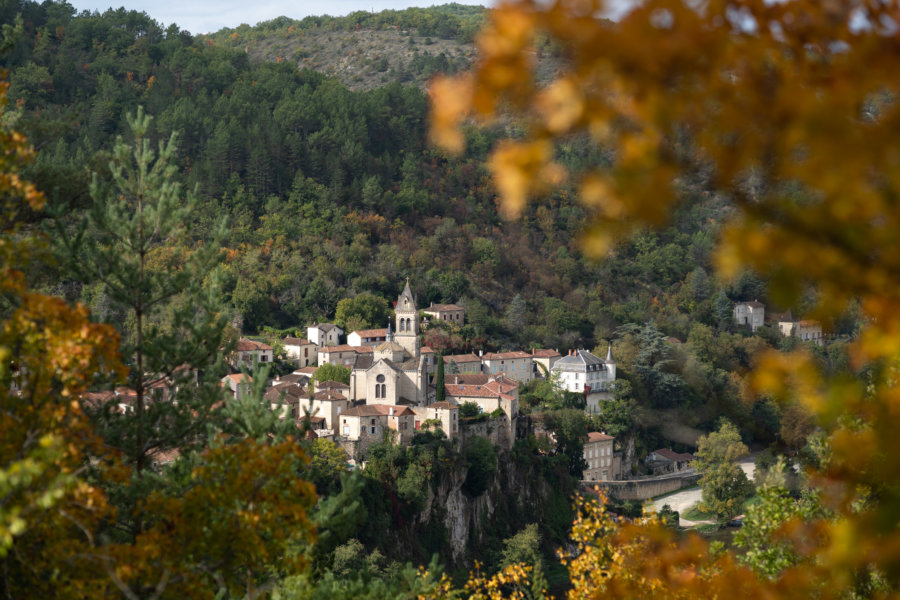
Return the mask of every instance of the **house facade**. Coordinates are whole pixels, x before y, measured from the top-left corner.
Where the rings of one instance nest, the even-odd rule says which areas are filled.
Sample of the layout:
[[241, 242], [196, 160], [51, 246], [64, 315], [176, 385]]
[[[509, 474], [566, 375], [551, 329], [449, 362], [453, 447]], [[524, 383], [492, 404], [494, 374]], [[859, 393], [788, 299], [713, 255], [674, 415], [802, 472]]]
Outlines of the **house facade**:
[[445, 355], [443, 358], [445, 365], [445, 372], [468, 373], [482, 373], [482, 363], [480, 357], [472, 353], [458, 355]]
[[587, 466], [583, 473], [583, 480], [590, 481], [606, 481], [621, 479], [621, 458], [615, 455], [613, 447], [614, 437], [600, 432], [590, 432], [584, 446], [584, 456]]
[[345, 344], [344, 345], [328, 346], [318, 348], [317, 355], [318, 365], [330, 364], [351, 367], [355, 364], [359, 355], [366, 354], [372, 354], [373, 348], [369, 346], [352, 346]]
[[453, 439], [458, 435], [459, 427], [458, 406], [449, 402], [444, 401], [442, 402], [437, 402], [421, 407], [412, 407], [416, 416], [415, 421], [415, 430], [421, 430], [425, 421], [438, 422], [440, 428], [449, 439]]
[[616, 364], [611, 356], [611, 345], [607, 353], [607, 358], [604, 360], [583, 349], [571, 351], [567, 356], [561, 358], [554, 363], [551, 369], [551, 374], [558, 373], [560, 382], [563, 388], [571, 392], [601, 392], [608, 391], [615, 380], [616, 374]]
[[765, 305], [755, 300], [753, 301], [736, 303], [733, 310], [735, 322], [739, 325], [750, 327], [751, 331], [755, 331], [764, 324], [765, 318]]
[[436, 320], [449, 322], [458, 325], [464, 325], [465, 310], [462, 306], [455, 304], [436, 304], [432, 303], [429, 307], [422, 310], [423, 313]]
[[272, 363], [274, 359], [273, 348], [267, 344], [245, 338], [241, 338], [237, 342], [233, 356], [232, 364], [236, 368], [241, 368], [241, 366], [252, 367], [255, 361], [262, 364]]
[[778, 324], [782, 334], [786, 336], [794, 336], [801, 340], [812, 342], [821, 346], [824, 342], [822, 326], [820, 322], [813, 320], [781, 320]]
[[385, 329], [376, 329], [360, 330], [354, 331], [347, 335], [347, 344], [354, 347], [363, 346], [375, 346], [387, 340], [388, 330], [386, 327]]
[[283, 343], [287, 359], [295, 362], [300, 368], [309, 366], [315, 364], [317, 360], [317, 352], [318, 346], [314, 343], [306, 339], [293, 337], [285, 337]]
[[226, 390], [230, 392], [231, 397], [240, 400], [246, 397], [249, 393], [253, 380], [251, 376], [242, 373], [231, 374], [224, 376], [221, 380]]
[[532, 349], [532, 359], [534, 367], [534, 376], [542, 378], [548, 377], [554, 364], [563, 356], [556, 350], [550, 349]]
[[334, 324], [326, 323], [315, 323], [307, 328], [307, 337], [309, 341], [316, 344], [319, 348], [330, 345], [336, 345], [340, 343], [340, 338], [344, 332], [341, 328]]
[[533, 358], [531, 354], [520, 351], [510, 351], [512, 352], [494, 353], [488, 353], [481, 356], [482, 372], [490, 374], [501, 374], [523, 383], [530, 381], [534, 376]]

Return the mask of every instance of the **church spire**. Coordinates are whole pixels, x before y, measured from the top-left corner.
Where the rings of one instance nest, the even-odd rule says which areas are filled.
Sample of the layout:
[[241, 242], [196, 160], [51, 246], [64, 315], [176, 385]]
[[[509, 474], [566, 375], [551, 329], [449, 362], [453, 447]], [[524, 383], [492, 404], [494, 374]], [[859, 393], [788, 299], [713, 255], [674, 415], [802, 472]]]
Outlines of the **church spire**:
[[608, 348], [608, 350], [606, 358], [606, 362], [611, 363], [609, 362], [614, 362], [612, 357], [611, 350], [611, 343], [610, 341]]

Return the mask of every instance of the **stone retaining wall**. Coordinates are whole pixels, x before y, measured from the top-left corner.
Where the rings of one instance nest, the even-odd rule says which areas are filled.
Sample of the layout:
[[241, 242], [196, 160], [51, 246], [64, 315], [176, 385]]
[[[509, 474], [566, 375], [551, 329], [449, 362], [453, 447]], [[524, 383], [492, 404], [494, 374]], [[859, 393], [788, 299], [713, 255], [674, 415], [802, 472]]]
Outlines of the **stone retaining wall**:
[[581, 481], [582, 485], [588, 487], [596, 487], [607, 492], [610, 496], [620, 500], [644, 500], [694, 485], [699, 481], [701, 474], [694, 472], [686, 472], [639, 479], [616, 481]]

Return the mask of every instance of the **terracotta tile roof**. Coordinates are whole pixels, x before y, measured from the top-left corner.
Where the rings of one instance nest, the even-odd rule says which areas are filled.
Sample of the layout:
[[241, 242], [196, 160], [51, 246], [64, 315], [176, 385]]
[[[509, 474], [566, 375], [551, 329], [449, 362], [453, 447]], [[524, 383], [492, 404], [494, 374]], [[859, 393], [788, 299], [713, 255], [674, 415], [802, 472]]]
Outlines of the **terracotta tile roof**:
[[339, 382], [331, 380], [325, 380], [327, 381], [317, 382], [315, 387], [319, 390], [349, 390], [350, 386], [346, 384]]
[[273, 386], [279, 383], [291, 383], [306, 384], [309, 379], [309, 375], [295, 372], [293, 373], [277, 377], [272, 383]]
[[433, 354], [435, 353], [433, 349], [430, 346], [424, 345], [420, 348], [420, 354]]
[[308, 366], [294, 371], [294, 374], [301, 374], [311, 376], [313, 375], [318, 367], [312, 366]]
[[347, 401], [348, 399], [346, 396], [334, 390], [324, 390], [322, 391], [316, 392], [313, 396], [314, 399], [318, 401]]
[[298, 346], [301, 345], [316, 345], [313, 343], [308, 341], [307, 339], [294, 337], [285, 337], [283, 340], [284, 345]]
[[796, 323], [800, 326], [805, 327], [821, 327], [821, 323], [815, 320], [801, 320]]
[[690, 461], [695, 459], [694, 455], [687, 453], [677, 453], [670, 449], [665, 448], [653, 451], [652, 454], [655, 454], [664, 458], [675, 462]]
[[432, 305], [424, 309], [423, 308], [423, 312], [436, 312], [453, 311], [457, 311], [464, 310], [464, 307], [454, 304], [432, 304]]
[[224, 376], [236, 382], [252, 382], [253, 380], [251, 376], [243, 373], [238, 373], [234, 374], [229, 374]]
[[[378, 404], [364, 405], [348, 409], [343, 412], [341, 416], [363, 417], [382, 416], [406, 416], [415, 414], [409, 407], [405, 406], [386, 405]], [[393, 415], [390, 414], [393, 409]]]
[[445, 384], [446, 395], [454, 397], [483, 397], [487, 398], [500, 396], [501, 394], [498, 390], [489, 388], [487, 385], [474, 385], [452, 384]]
[[244, 338], [238, 340], [235, 350], [244, 352], [251, 351], [257, 351], [272, 350], [272, 347], [264, 343]]
[[549, 358], [561, 356], [561, 355], [557, 350], [549, 349], [533, 349], [532, 352], [533, 357], [538, 358]]
[[449, 374], [445, 373], [445, 383], [472, 385], [485, 385], [491, 380], [492, 376], [491, 374], [483, 373], [469, 373]]
[[328, 346], [320, 348], [317, 352], [322, 353], [351, 352], [360, 353], [373, 353], [373, 347], [364, 345], [358, 346], [351, 346], [347, 344], [342, 345]]
[[524, 358], [532, 358], [531, 354], [521, 351], [509, 351], [511, 352], [495, 353], [487, 353], [482, 356], [482, 360], [506, 360]]
[[361, 337], [365, 338], [368, 337], [387, 337], [387, 328], [381, 329], [374, 329], [358, 330], [351, 333], [351, 335], [355, 333]]
[[444, 362], [448, 364], [452, 361], [458, 364], [464, 363], [475, 362], [481, 362], [481, 358], [472, 353], [467, 354], [455, 355], [447, 355], [443, 357]]
[[445, 409], [443, 410], [450, 409], [458, 409], [458, 405], [453, 404], [449, 402], [443, 401], [445, 402], [436, 402], [429, 405], [424, 408]]
[[588, 432], [588, 442], [590, 443], [604, 441], [609, 441], [614, 440], [614, 437], [600, 432]]

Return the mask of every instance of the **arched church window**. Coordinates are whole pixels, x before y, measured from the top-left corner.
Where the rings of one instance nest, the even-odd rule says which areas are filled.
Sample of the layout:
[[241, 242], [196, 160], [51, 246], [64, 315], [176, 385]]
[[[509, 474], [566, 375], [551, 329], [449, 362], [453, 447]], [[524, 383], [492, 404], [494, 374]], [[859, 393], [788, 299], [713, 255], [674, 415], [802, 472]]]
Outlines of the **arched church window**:
[[386, 398], [386, 384], [380, 384], [381, 390], [381, 398]]
[[404, 319], [400, 319], [399, 322], [399, 329], [400, 331], [404, 331], [405, 329], [405, 323]]

